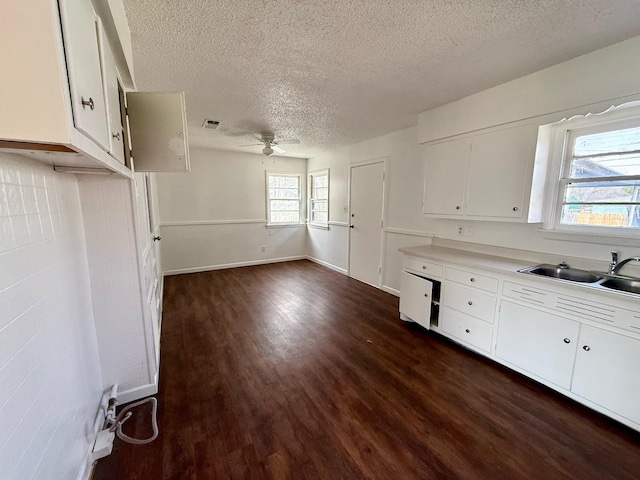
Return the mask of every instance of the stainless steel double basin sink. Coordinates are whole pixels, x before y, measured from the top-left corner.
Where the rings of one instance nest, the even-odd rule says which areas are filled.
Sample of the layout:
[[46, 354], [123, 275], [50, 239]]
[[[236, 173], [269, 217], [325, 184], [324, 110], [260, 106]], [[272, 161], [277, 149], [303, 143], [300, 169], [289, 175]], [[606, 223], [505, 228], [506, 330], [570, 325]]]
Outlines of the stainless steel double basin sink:
[[621, 276], [572, 268], [562, 264], [556, 266], [548, 264], [542, 264], [518, 270], [519, 272], [573, 282], [587, 284], [590, 286], [598, 287], [640, 295], [640, 278]]

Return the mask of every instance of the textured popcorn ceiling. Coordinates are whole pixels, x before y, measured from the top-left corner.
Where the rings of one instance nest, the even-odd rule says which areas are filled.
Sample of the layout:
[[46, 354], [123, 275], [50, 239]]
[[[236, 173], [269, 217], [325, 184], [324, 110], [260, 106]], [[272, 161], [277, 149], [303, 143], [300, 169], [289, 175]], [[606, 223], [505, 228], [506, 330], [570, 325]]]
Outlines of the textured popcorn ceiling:
[[[287, 156], [309, 157], [336, 146], [348, 145], [415, 124], [420, 112], [640, 34], [640, 3], [636, 0], [495, 0], [377, 1], [373, 0], [311, 1], [263, 0], [210, 1], [124, 0], [132, 36], [137, 87], [141, 90], [186, 90], [190, 145], [260, 153], [260, 147], [238, 148], [253, 141], [241, 131], [275, 131], [279, 138], [299, 138], [300, 146], [287, 146]], [[205, 116], [222, 122], [219, 132], [200, 128]]]

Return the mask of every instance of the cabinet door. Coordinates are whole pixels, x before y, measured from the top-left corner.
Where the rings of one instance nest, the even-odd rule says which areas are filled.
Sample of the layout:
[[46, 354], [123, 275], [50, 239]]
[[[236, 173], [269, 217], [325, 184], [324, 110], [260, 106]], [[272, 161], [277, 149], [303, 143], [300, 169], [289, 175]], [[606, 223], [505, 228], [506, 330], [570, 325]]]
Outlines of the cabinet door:
[[537, 129], [529, 124], [472, 137], [469, 165], [469, 185], [466, 214], [470, 216], [480, 216], [514, 218], [522, 218], [525, 206], [525, 197], [534, 161], [534, 152], [533, 145]]
[[87, 0], [59, 0], [63, 30], [65, 54], [69, 78], [74, 123], [76, 128], [92, 139], [104, 149], [109, 150], [109, 138], [98, 43], [96, 19], [91, 2]]
[[425, 146], [425, 157], [423, 203], [423, 213], [453, 216], [462, 215], [464, 211], [464, 202], [467, 179], [467, 171], [470, 143], [468, 138], [463, 138], [437, 144]]
[[640, 340], [586, 325], [582, 325], [579, 340], [574, 373], [571, 391], [628, 419], [640, 424]]
[[580, 323], [507, 301], [501, 303], [497, 341], [496, 356], [510, 363], [566, 389], [570, 388]]
[[137, 92], [126, 93], [127, 109], [131, 139], [131, 147], [134, 169], [139, 172], [185, 172], [190, 171], [187, 133], [186, 114], [184, 93]]
[[109, 131], [109, 153], [117, 160], [124, 165], [125, 162], [124, 137], [124, 131], [121, 120], [121, 113], [118, 74], [115, 61], [111, 47], [100, 21], [98, 24], [102, 70], [103, 72], [103, 79]]
[[415, 322], [428, 329], [430, 328], [431, 300], [433, 283], [428, 280], [423, 278], [403, 271], [401, 274], [401, 281], [400, 312]]

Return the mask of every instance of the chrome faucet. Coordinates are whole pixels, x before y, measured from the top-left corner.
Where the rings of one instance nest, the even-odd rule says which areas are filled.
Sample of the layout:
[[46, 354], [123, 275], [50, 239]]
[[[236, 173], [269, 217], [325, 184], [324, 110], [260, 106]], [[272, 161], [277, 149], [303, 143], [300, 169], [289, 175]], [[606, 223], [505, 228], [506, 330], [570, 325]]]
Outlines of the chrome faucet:
[[611, 274], [612, 274], [616, 275], [623, 266], [631, 261], [640, 263], [640, 257], [631, 257], [626, 259], [625, 259], [618, 263], [617, 264], [617, 259], [616, 257], [616, 262], [611, 269]]
[[608, 273], [610, 274], [614, 274], [614, 271], [616, 268], [618, 260], [618, 255], [617, 251], [611, 251], [611, 261], [609, 265], [609, 268]]

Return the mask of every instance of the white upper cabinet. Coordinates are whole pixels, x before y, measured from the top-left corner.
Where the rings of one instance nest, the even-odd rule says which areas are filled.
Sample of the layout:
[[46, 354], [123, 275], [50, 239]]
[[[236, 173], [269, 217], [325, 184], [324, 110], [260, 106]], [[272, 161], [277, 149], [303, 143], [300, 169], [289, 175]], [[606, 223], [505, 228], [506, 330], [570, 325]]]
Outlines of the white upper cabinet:
[[119, 79], [113, 52], [108, 39], [100, 21], [98, 23], [100, 50], [100, 54], [103, 76], [103, 83], [104, 87], [109, 139], [108, 149], [110, 154], [121, 163], [125, 164], [125, 134], [122, 122], [120, 98], [120, 90]]
[[129, 126], [131, 134], [133, 164], [136, 171], [147, 172], [185, 172], [190, 170], [187, 133], [184, 93], [127, 92], [127, 110], [129, 117]]
[[475, 136], [472, 141], [469, 167], [469, 182], [466, 215], [513, 218], [522, 218], [525, 205], [525, 198], [533, 164], [535, 139], [537, 129], [530, 124]]
[[425, 157], [423, 203], [423, 213], [430, 214], [452, 216], [461, 216], [464, 212], [465, 190], [467, 182], [467, 173], [470, 149], [470, 138], [464, 138], [425, 146]]
[[[105, 21], [97, 16], [90, 0], [6, 0], [3, 4], [3, 14], [0, 18], [0, 63], [4, 68], [1, 82], [0, 103], [6, 115], [0, 115], [0, 149], [17, 153], [59, 167], [107, 169], [127, 177], [133, 174], [129, 164], [125, 114], [124, 85], [130, 90], [135, 87], [128, 53], [130, 44], [124, 11], [110, 12], [111, 2], [97, 2]], [[158, 102], [146, 102], [143, 109], [137, 108], [138, 103], [132, 94], [133, 110], [142, 115], [140, 122], [130, 113], [130, 123], [136, 124], [140, 137], [131, 132], [132, 144], [139, 146], [138, 163], [142, 171], [183, 171], [188, 169], [188, 158], [184, 98], [182, 94], [146, 94], [155, 97]]]
[[535, 150], [538, 128], [531, 123], [472, 134], [425, 146], [425, 187], [423, 199], [423, 214], [446, 218], [463, 217], [467, 219], [521, 222], [537, 222], [541, 220], [530, 214], [530, 207], [534, 204], [536, 212], [540, 210], [538, 203], [542, 201], [542, 185], [533, 185], [533, 171], [535, 163]]
[[89, 137], [106, 150], [109, 146], [109, 133], [108, 128], [99, 51], [96, 18], [92, 5], [87, 0], [60, 0], [60, 12], [62, 21], [64, 44], [75, 127]]

